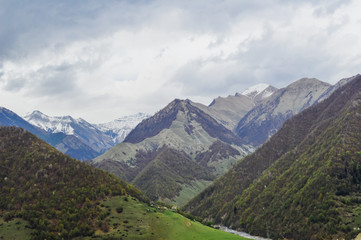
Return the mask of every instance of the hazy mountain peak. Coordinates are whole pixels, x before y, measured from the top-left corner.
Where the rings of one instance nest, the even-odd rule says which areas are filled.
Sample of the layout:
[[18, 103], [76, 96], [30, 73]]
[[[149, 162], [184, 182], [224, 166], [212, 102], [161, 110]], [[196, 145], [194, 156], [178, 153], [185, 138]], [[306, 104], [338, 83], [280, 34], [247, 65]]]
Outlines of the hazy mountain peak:
[[327, 83], [315, 78], [302, 78], [292, 83], [285, 88], [290, 89], [307, 88], [311, 88], [314, 86], [320, 86], [322, 85], [327, 86], [331, 86], [331, 84]]

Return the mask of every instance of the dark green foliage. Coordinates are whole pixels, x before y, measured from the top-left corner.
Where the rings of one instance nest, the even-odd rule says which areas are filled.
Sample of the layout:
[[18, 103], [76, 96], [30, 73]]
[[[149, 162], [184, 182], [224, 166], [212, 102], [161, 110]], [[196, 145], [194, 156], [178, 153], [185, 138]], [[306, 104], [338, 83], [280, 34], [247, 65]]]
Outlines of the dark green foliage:
[[[91, 236], [97, 228], [96, 219], [100, 218], [105, 213], [97, 206], [101, 200], [113, 195], [124, 195], [129, 194], [145, 201], [147, 200], [137, 189], [119, 180], [115, 176], [66, 156], [28, 132], [15, 127], [0, 127], [0, 210], [7, 216], [12, 214], [28, 221], [34, 230], [32, 239], [66, 239], [78, 236]], [[107, 230], [106, 222], [100, 228]]]
[[225, 175], [191, 201], [185, 208], [193, 214], [203, 217], [228, 226], [239, 228], [256, 235], [269, 236], [273, 239], [326, 239], [341, 238], [352, 239], [360, 232], [361, 224], [361, 209], [359, 205], [361, 201], [361, 157], [359, 153], [361, 148], [361, 76], [339, 89], [328, 99], [288, 120], [275, 135], [253, 154], [239, 162]]
[[117, 207], [116, 209], [117, 213], [122, 213], [123, 211], [123, 207]]

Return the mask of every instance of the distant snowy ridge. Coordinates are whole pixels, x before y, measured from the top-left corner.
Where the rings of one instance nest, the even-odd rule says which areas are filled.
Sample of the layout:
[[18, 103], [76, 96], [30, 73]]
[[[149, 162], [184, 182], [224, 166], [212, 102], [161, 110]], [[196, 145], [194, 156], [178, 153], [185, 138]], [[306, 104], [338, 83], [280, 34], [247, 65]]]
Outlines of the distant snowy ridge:
[[143, 120], [147, 118], [151, 117], [151, 115], [146, 113], [137, 113], [137, 114], [121, 117], [113, 121], [105, 123], [98, 124], [94, 124], [98, 129], [111, 136], [114, 143], [121, 143], [130, 132], [132, 130]]
[[33, 125], [38, 127], [48, 132], [53, 133], [57, 133], [61, 132], [66, 134], [67, 135], [74, 135], [74, 128], [70, 125], [72, 125], [72, 123], [82, 124], [86, 124], [88, 123], [84, 120], [79, 118], [80, 119], [75, 119], [70, 116], [64, 116], [54, 117], [48, 116], [44, 114], [39, 111], [33, 111], [32, 113], [26, 114], [23, 118]]
[[[70, 116], [56, 116], [54, 117], [46, 115], [39, 111], [33, 111], [32, 113], [26, 114], [23, 118], [33, 125], [38, 127], [50, 133], [57, 133], [61, 132], [67, 135], [74, 135], [85, 139], [89, 139], [89, 134], [94, 136], [97, 135], [107, 135], [111, 140], [111, 145], [113, 145], [123, 141], [130, 131], [136, 127], [142, 120], [151, 116], [151, 115], [144, 113], [138, 113], [133, 115], [127, 116], [122, 117], [115, 120], [107, 123], [95, 124], [91, 124], [81, 118], [75, 119]], [[104, 145], [109, 145], [109, 142]]]

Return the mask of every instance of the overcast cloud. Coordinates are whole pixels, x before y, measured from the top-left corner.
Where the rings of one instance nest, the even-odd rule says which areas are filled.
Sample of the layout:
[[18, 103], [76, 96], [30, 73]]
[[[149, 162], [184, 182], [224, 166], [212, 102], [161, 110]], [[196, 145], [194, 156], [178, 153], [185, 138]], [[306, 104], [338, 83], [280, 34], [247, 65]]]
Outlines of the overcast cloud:
[[361, 7], [361, 1], [327, 0], [312, 1], [258, 0], [253, 1], [239, 0], [156, 1], [78, 0], [31, 0], [0, 0], [0, 105], [22, 114], [37, 109], [49, 115], [70, 115], [83, 118], [91, 122], [107, 122], [124, 115], [140, 112], [155, 113], [175, 98], [189, 99], [207, 104], [214, 98], [240, 92], [257, 83], [267, 83], [279, 88], [303, 77], [314, 77], [333, 84], [342, 78], [353, 76], [361, 72], [361, 16], [358, 12]]

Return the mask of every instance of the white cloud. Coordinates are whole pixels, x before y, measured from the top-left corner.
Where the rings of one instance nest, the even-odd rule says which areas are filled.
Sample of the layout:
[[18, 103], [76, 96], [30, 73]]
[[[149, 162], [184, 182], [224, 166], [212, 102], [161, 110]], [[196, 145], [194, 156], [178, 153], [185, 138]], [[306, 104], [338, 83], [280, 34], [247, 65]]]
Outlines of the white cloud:
[[187, 98], [207, 104], [215, 97], [240, 92], [252, 84], [263, 82], [282, 87], [302, 77], [314, 77], [331, 82], [356, 74], [360, 65], [361, 34], [358, 30], [361, 24], [357, 10], [361, 7], [359, 1], [283, 1], [279, 0], [255, 1], [134, 1], [84, 1], [79, 5], [71, 1], [53, 2], [42, 0], [17, 4], [10, 1], [4, 1], [4, 10], [0, 12], [0, 20], [10, 22], [0, 28], [0, 104], [20, 113], [38, 109], [50, 115], [68, 114], [81, 117], [94, 122], [105, 122], [123, 115], [139, 111], [156, 112], [174, 98]]

